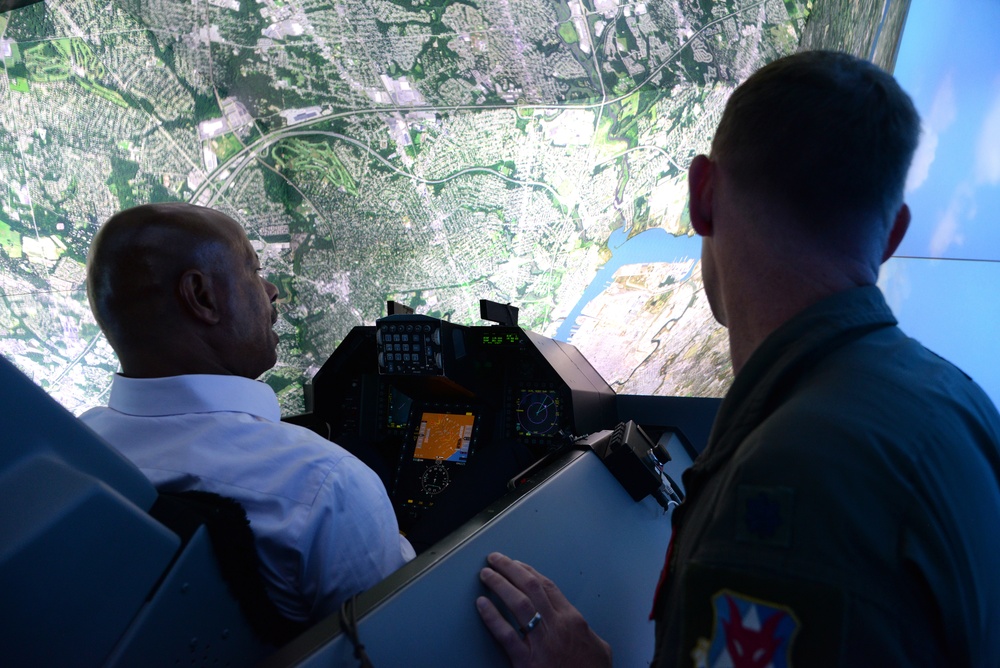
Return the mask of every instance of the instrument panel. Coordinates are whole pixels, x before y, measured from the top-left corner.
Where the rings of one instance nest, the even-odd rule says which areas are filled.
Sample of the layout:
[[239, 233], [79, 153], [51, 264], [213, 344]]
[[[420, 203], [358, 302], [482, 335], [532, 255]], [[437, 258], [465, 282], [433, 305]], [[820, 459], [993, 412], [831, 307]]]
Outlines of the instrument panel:
[[551, 438], [559, 434], [564, 426], [563, 404], [566, 402], [558, 389], [540, 384], [536, 386], [524, 386], [517, 391], [517, 404], [512, 414], [515, 430], [518, 437], [534, 444], [543, 443], [540, 439]]
[[507, 491], [507, 481], [542, 458], [570, 444], [576, 436], [614, 426], [617, 419], [614, 392], [574, 347], [513, 326], [467, 327], [423, 315], [409, 314], [383, 317], [373, 326], [357, 327], [348, 335], [313, 380], [313, 416], [328, 425], [330, 438], [354, 453], [381, 475], [395, 508], [401, 528], [409, 536], [425, 534], [428, 540], [450, 531]]

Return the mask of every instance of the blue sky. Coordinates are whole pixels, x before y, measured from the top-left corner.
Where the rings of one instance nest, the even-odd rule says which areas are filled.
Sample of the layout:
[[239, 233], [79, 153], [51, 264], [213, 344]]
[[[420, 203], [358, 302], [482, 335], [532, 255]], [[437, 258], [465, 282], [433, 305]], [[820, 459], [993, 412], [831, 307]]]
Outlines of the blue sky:
[[1000, 1], [990, 0], [913, 0], [905, 27], [895, 71], [896, 77], [913, 98], [923, 119], [923, 134], [907, 186], [907, 198], [914, 212], [914, 225], [898, 254], [925, 257], [983, 258], [1000, 260], [1000, 225], [996, 224], [1000, 203]]
[[[912, 0], [894, 74], [914, 100], [923, 120], [923, 135], [907, 184], [907, 199], [913, 214], [912, 226], [897, 255], [885, 265], [880, 283], [905, 331], [967, 372], [1000, 404], [1000, 365], [997, 344], [1000, 332], [1000, 168], [1000, 0]], [[908, 258], [951, 258], [937, 260]]]

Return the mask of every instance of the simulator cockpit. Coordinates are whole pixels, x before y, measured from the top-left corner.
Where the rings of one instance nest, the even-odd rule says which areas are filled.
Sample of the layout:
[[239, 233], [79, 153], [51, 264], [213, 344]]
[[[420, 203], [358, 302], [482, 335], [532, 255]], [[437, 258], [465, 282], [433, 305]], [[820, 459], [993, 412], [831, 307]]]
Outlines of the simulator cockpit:
[[[288, 419], [319, 432], [359, 456], [382, 477], [403, 531], [418, 550], [417, 558], [351, 602], [356, 621], [330, 617], [280, 648], [262, 641], [226, 587], [204, 529], [180, 534], [154, 514], [157, 493], [139, 472], [8, 363], [3, 363], [5, 403], [17, 419], [0, 469], [0, 489], [12, 509], [0, 527], [0, 576], [8, 653], [17, 662], [89, 665], [162, 665], [213, 660], [262, 665], [354, 665], [354, 639], [363, 638], [376, 665], [443, 665], [472, 660], [478, 665], [504, 665], [471, 608], [479, 589], [477, 574], [488, 551], [501, 550], [534, 563], [558, 576], [562, 587], [608, 638], [647, 656], [650, 635], [642, 626], [648, 592], [669, 538], [668, 510], [684, 495], [679, 475], [697, 453], [684, 428], [702, 439], [715, 402], [673, 406], [664, 398], [618, 397], [575, 347], [519, 328], [514, 307], [483, 302], [483, 315], [500, 321], [495, 325], [467, 326], [400, 311], [352, 331], [315, 376], [311, 411]], [[450, 643], [429, 642], [428, 633], [448, 627]], [[70, 644], [50, 642], [58, 634]]]
[[359, 456], [381, 475], [397, 510], [401, 529], [418, 547], [430, 545], [507, 491], [507, 482], [539, 460], [570, 445], [576, 437], [614, 426], [616, 419], [615, 393], [573, 346], [528, 332], [512, 324], [470, 327], [416, 314], [395, 314], [378, 320], [375, 326], [355, 328], [315, 376], [311, 425]]

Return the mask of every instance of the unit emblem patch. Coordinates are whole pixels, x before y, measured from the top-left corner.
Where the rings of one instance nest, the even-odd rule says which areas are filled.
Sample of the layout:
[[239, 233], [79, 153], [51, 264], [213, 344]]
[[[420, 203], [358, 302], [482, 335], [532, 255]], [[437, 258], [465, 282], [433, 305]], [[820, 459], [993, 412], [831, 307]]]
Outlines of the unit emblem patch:
[[700, 638], [692, 654], [696, 666], [706, 668], [785, 668], [791, 666], [791, 652], [793, 643], [800, 624], [794, 613], [788, 608], [747, 597], [725, 589], [718, 592], [712, 599], [714, 618], [711, 639]]

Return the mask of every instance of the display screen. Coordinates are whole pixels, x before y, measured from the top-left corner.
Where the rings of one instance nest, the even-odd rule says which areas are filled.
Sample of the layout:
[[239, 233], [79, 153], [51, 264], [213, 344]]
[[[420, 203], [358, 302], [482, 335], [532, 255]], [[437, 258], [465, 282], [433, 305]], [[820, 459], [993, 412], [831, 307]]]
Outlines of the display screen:
[[411, 398], [394, 387], [390, 386], [387, 393], [386, 400], [386, 406], [387, 410], [386, 419], [386, 426], [391, 429], [402, 429], [407, 426], [412, 402]]
[[475, 425], [475, 415], [471, 413], [460, 414], [424, 412], [421, 416], [416, 438], [413, 458], [417, 460], [437, 460], [463, 464], [468, 461]]
[[995, 403], [1000, 404], [1000, 358], [995, 351], [1000, 322], [1000, 302], [993, 287], [1000, 284], [1000, 41], [995, 32], [1000, 23], [1000, 4], [994, 0], [912, 0], [895, 68], [896, 78], [912, 96], [923, 121], [921, 142], [907, 181], [906, 197], [914, 219], [895, 257], [884, 265], [879, 283], [903, 330], [959, 367], [985, 389]]
[[515, 347], [519, 346], [521, 342], [521, 338], [520, 334], [513, 332], [504, 332], [506, 333], [493, 334], [495, 333], [483, 334], [481, 337], [481, 344], [485, 347], [489, 348], [498, 347]]
[[618, 2], [610, 0], [525, 0], [466, 2], [387, 0], [345, 3], [304, 0], [111, 0], [105, 3], [51, 0], [0, 15], [0, 215], [0, 352], [76, 413], [104, 401], [117, 361], [91, 317], [83, 288], [84, 264], [91, 238], [105, 219], [123, 207], [151, 201], [187, 201], [218, 208], [244, 225], [269, 279], [279, 287], [279, 361], [263, 378], [277, 391], [284, 414], [304, 410], [303, 387], [351, 329], [383, 317], [388, 299], [466, 326], [480, 324], [478, 306], [482, 298], [517, 306], [523, 328], [574, 344], [618, 393], [721, 397], [732, 381], [727, 339], [707, 308], [699, 268], [700, 247], [686, 216], [686, 168], [694, 154], [706, 151], [728, 95], [752, 70], [803, 45], [841, 48], [885, 61], [905, 16], [906, 3], [804, 0]]
[[551, 436], [557, 433], [564, 420], [561, 407], [561, 400], [557, 391], [549, 389], [545, 390], [520, 390], [517, 407], [515, 412], [516, 428], [519, 434], [527, 436]]

